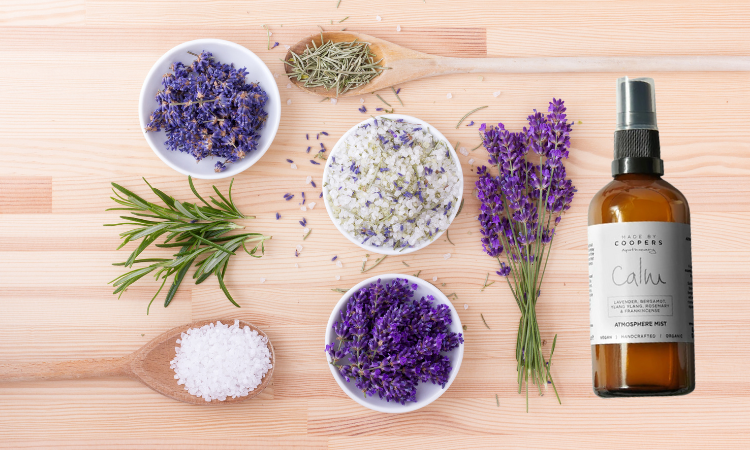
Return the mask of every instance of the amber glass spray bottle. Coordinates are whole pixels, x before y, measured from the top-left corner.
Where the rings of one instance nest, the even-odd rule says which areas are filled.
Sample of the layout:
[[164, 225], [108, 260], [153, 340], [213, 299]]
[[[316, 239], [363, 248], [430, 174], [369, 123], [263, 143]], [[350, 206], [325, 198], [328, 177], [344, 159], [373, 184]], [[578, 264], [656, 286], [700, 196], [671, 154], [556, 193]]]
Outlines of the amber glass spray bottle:
[[612, 168], [613, 180], [597, 193], [591, 201], [588, 216], [588, 235], [591, 334], [594, 391], [600, 397], [679, 395], [692, 392], [695, 386], [694, 365], [692, 269], [690, 241], [690, 214], [686, 199], [677, 189], [662, 179], [664, 164], [660, 157], [659, 136], [656, 121], [654, 79], [624, 77], [617, 80], [617, 126], [614, 138], [615, 147]]

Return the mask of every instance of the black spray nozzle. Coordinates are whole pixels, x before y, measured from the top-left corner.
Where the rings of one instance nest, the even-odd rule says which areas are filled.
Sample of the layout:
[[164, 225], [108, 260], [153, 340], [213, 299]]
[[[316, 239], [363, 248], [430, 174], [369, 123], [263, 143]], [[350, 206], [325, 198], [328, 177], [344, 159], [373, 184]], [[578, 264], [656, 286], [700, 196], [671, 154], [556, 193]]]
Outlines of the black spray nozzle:
[[654, 80], [651, 78], [634, 78], [622, 77], [617, 80], [617, 125], [616, 130], [644, 129], [657, 130]]

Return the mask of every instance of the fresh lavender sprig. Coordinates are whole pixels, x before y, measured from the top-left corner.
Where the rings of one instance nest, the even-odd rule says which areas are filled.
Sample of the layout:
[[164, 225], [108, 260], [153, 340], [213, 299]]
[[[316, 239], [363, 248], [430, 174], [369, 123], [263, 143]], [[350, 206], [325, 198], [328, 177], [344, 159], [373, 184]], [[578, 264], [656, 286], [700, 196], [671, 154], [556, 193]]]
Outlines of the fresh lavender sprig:
[[[476, 169], [480, 179], [476, 182], [481, 209], [478, 219], [481, 225], [482, 245], [485, 252], [498, 260], [500, 267], [496, 274], [505, 277], [521, 312], [516, 352], [519, 389], [520, 394], [525, 382], [528, 408], [528, 386], [530, 382], [537, 385], [540, 394], [542, 385], [549, 382], [560, 400], [550, 372], [550, 368], [542, 353], [540, 336], [535, 309], [550, 252], [550, 246], [563, 213], [569, 209], [576, 190], [567, 176], [563, 161], [568, 158], [572, 125], [567, 122], [563, 100], [552, 99], [546, 115], [536, 111], [528, 117], [529, 127], [517, 133], [508, 131], [501, 122], [497, 127], [482, 124], [479, 129], [482, 133], [483, 143], [489, 154], [489, 163], [498, 170], [498, 175], [493, 175], [485, 165]], [[538, 164], [529, 160], [530, 150], [538, 156]]]

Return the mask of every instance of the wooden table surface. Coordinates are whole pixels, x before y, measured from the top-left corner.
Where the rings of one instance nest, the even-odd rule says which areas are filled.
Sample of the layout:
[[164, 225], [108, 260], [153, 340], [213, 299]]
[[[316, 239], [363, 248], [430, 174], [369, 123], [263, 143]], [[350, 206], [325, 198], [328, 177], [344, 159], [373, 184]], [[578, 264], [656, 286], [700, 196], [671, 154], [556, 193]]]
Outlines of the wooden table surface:
[[[459, 118], [476, 106], [490, 106], [471, 117], [476, 123], [501, 121], [517, 130], [534, 108], [545, 110], [552, 97], [563, 98], [575, 123], [568, 169], [579, 191], [556, 239], [539, 307], [540, 332], [548, 342], [558, 333], [554, 370], [563, 405], [551, 395], [530, 398], [530, 413], [524, 412], [524, 398], [516, 393], [514, 352], [518, 311], [503, 282], [480, 292], [486, 273], [494, 273], [495, 263], [480, 250], [473, 167], [487, 159], [481, 149], [461, 157], [465, 179], [465, 207], [450, 229], [451, 244], [445, 238], [414, 254], [389, 258], [368, 274], [359, 273], [364, 252], [337, 233], [322, 204], [303, 215], [296, 202], [284, 202], [283, 193], [304, 191], [310, 199], [319, 193], [304, 182], [308, 174], [320, 185], [322, 166], [307, 164], [305, 133], [330, 132], [322, 140], [329, 149], [343, 132], [361, 119], [359, 98], [342, 99], [335, 106], [289, 87], [280, 60], [289, 44], [319, 29], [349, 28], [430, 53], [452, 56], [750, 55], [750, 3], [745, 0], [687, 1], [549, 1], [343, 0], [337, 9], [335, 0], [184, 1], [150, 0], [3, 0], [0, 7], [0, 362], [50, 361], [121, 356], [135, 350], [165, 329], [202, 319], [228, 315], [250, 321], [266, 331], [276, 347], [277, 365], [273, 383], [259, 398], [237, 405], [197, 407], [167, 399], [135, 381], [118, 378], [0, 385], [0, 448], [201, 448], [473, 448], [741, 448], [750, 440], [750, 309], [749, 244], [750, 212], [750, 73], [657, 73], [457, 75], [404, 83], [396, 112], [418, 116], [470, 150], [479, 144], [476, 126], [454, 129]], [[206, 37], [228, 39], [254, 50], [276, 74], [283, 106], [279, 135], [260, 162], [236, 178], [234, 194], [241, 211], [258, 215], [249, 228], [274, 236], [262, 260], [237, 255], [228, 271], [227, 285], [243, 308], [237, 310], [224, 298], [214, 278], [199, 286], [184, 283], [170, 308], [145, 308], [157, 284], [143, 279], [118, 300], [107, 283], [122, 272], [110, 264], [125, 259], [126, 250], [116, 251], [119, 230], [101, 226], [116, 219], [108, 195], [113, 181], [146, 195], [143, 178], [181, 199], [191, 196], [186, 179], [166, 166], [150, 151], [138, 127], [137, 98], [145, 75], [158, 56], [181, 42]], [[697, 389], [687, 397], [602, 400], [591, 393], [585, 213], [590, 199], [610, 178], [615, 110], [615, 79], [622, 75], [655, 77], [662, 152], [669, 180], [685, 193], [692, 207], [697, 371]], [[348, 288], [370, 274], [417, 273], [459, 298], [455, 303], [466, 329], [465, 359], [455, 382], [437, 402], [409, 415], [386, 415], [365, 409], [344, 395], [330, 374], [323, 353], [325, 324], [339, 296], [332, 288]], [[305, 215], [312, 231], [299, 258], [294, 257], [295, 246], [302, 242], [301, 216]], [[264, 23], [281, 45], [268, 52]], [[365, 106], [371, 111], [383, 104], [373, 95], [365, 95]], [[298, 159], [299, 170], [291, 170], [286, 158]], [[198, 181], [198, 190], [206, 192], [212, 183]], [[335, 254], [344, 264], [340, 270], [330, 260]], [[216, 183], [224, 191], [230, 180]], [[392, 92], [382, 94], [393, 105]]]

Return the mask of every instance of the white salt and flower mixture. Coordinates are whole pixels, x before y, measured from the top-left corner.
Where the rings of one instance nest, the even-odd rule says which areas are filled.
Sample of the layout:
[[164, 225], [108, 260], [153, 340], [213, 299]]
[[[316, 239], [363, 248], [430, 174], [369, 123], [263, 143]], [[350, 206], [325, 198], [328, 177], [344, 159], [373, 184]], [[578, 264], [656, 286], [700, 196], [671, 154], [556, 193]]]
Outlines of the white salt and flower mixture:
[[208, 401], [215, 399], [223, 401], [230, 397], [234, 398], [246, 396], [258, 386], [268, 371], [272, 368], [270, 352], [267, 345], [268, 339], [247, 326], [241, 328], [237, 319], [234, 324], [230, 326], [217, 322], [198, 328], [192, 328], [181, 334], [181, 338], [176, 341], [181, 346], [175, 348], [176, 355], [169, 365], [175, 370], [175, 378], [192, 395], [201, 397]]
[[451, 156], [447, 142], [436, 138], [424, 125], [384, 118], [377, 118], [362, 125], [348, 135], [328, 159], [328, 171], [324, 189], [335, 219], [345, 231], [363, 243], [398, 250], [422, 245], [431, 241], [449, 226], [454, 213], [459, 206], [460, 180], [457, 163]]

